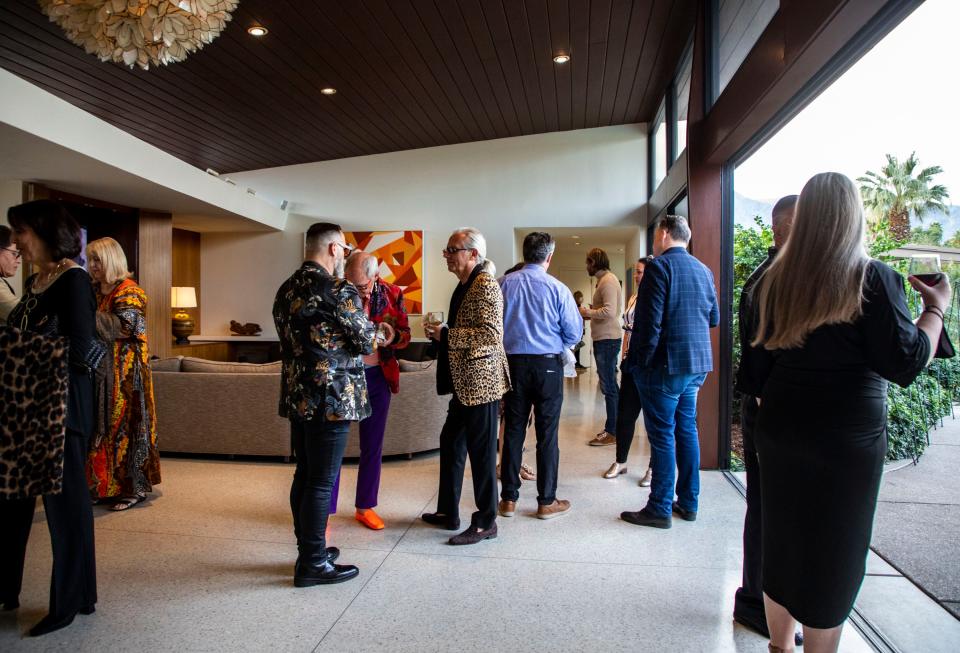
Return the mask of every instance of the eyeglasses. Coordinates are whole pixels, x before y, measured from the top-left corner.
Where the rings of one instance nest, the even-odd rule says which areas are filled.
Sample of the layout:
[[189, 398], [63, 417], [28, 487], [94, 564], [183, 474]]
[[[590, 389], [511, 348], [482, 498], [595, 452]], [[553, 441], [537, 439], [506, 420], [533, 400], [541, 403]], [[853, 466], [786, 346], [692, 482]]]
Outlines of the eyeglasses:
[[335, 242], [335, 244], [343, 248], [344, 252], [348, 255], [354, 251], [357, 248], [348, 244], [339, 242]]
[[8, 248], [0, 248], [0, 250], [6, 251], [11, 253], [13, 254], [15, 259], [20, 259], [22, 255], [20, 251], [14, 249]]
[[447, 247], [442, 250], [442, 252], [450, 256], [455, 254], [460, 251], [468, 251], [473, 248], [455, 247]]

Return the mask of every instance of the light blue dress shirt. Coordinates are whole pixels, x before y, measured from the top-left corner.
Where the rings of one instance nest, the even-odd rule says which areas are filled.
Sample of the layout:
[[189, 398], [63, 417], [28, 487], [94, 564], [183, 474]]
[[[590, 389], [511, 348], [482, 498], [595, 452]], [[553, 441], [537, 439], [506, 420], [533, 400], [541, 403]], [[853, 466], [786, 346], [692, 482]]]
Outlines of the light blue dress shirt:
[[507, 355], [524, 354], [558, 354], [579, 342], [583, 332], [583, 323], [571, 291], [561, 282], [548, 274], [541, 264], [527, 264], [521, 269], [499, 279], [504, 298], [504, 345]]

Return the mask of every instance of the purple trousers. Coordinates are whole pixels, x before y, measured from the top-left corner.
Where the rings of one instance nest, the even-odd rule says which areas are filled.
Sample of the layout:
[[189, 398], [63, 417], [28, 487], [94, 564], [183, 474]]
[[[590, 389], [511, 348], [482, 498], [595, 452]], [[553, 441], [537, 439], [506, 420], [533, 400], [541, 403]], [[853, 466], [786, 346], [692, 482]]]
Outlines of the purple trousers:
[[[378, 502], [378, 492], [380, 483], [382, 455], [385, 427], [391, 400], [391, 391], [380, 366], [366, 368], [365, 373], [369, 403], [372, 409], [371, 416], [359, 422], [359, 431], [360, 453], [355, 505], [357, 509], [367, 509], [375, 507]], [[331, 493], [330, 514], [336, 514], [340, 479], [339, 472]]]

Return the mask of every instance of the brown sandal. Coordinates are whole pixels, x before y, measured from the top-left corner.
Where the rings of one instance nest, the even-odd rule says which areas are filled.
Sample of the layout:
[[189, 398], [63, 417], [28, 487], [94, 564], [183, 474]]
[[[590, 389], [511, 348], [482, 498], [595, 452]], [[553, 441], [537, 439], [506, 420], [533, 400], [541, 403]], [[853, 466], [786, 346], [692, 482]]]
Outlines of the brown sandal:
[[133, 496], [123, 497], [113, 504], [109, 509], [113, 511], [125, 511], [145, 501], [146, 497], [145, 495], [135, 495]]

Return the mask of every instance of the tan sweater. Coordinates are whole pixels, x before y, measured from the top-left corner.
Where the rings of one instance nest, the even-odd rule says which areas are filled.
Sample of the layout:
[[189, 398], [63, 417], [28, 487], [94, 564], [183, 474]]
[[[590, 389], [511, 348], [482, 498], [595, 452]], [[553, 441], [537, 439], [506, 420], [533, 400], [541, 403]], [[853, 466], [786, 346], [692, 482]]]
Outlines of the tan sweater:
[[622, 290], [615, 274], [607, 270], [598, 277], [598, 283], [592, 299], [591, 308], [586, 311], [586, 315], [591, 318], [590, 327], [592, 340], [621, 339], [623, 334], [620, 322], [620, 311], [622, 303]]
[[12, 291], [8, 281], [4, 279], [0, 279], [0, 324], [5, 323], [8, 315], [19, 301], [19, 297]]

